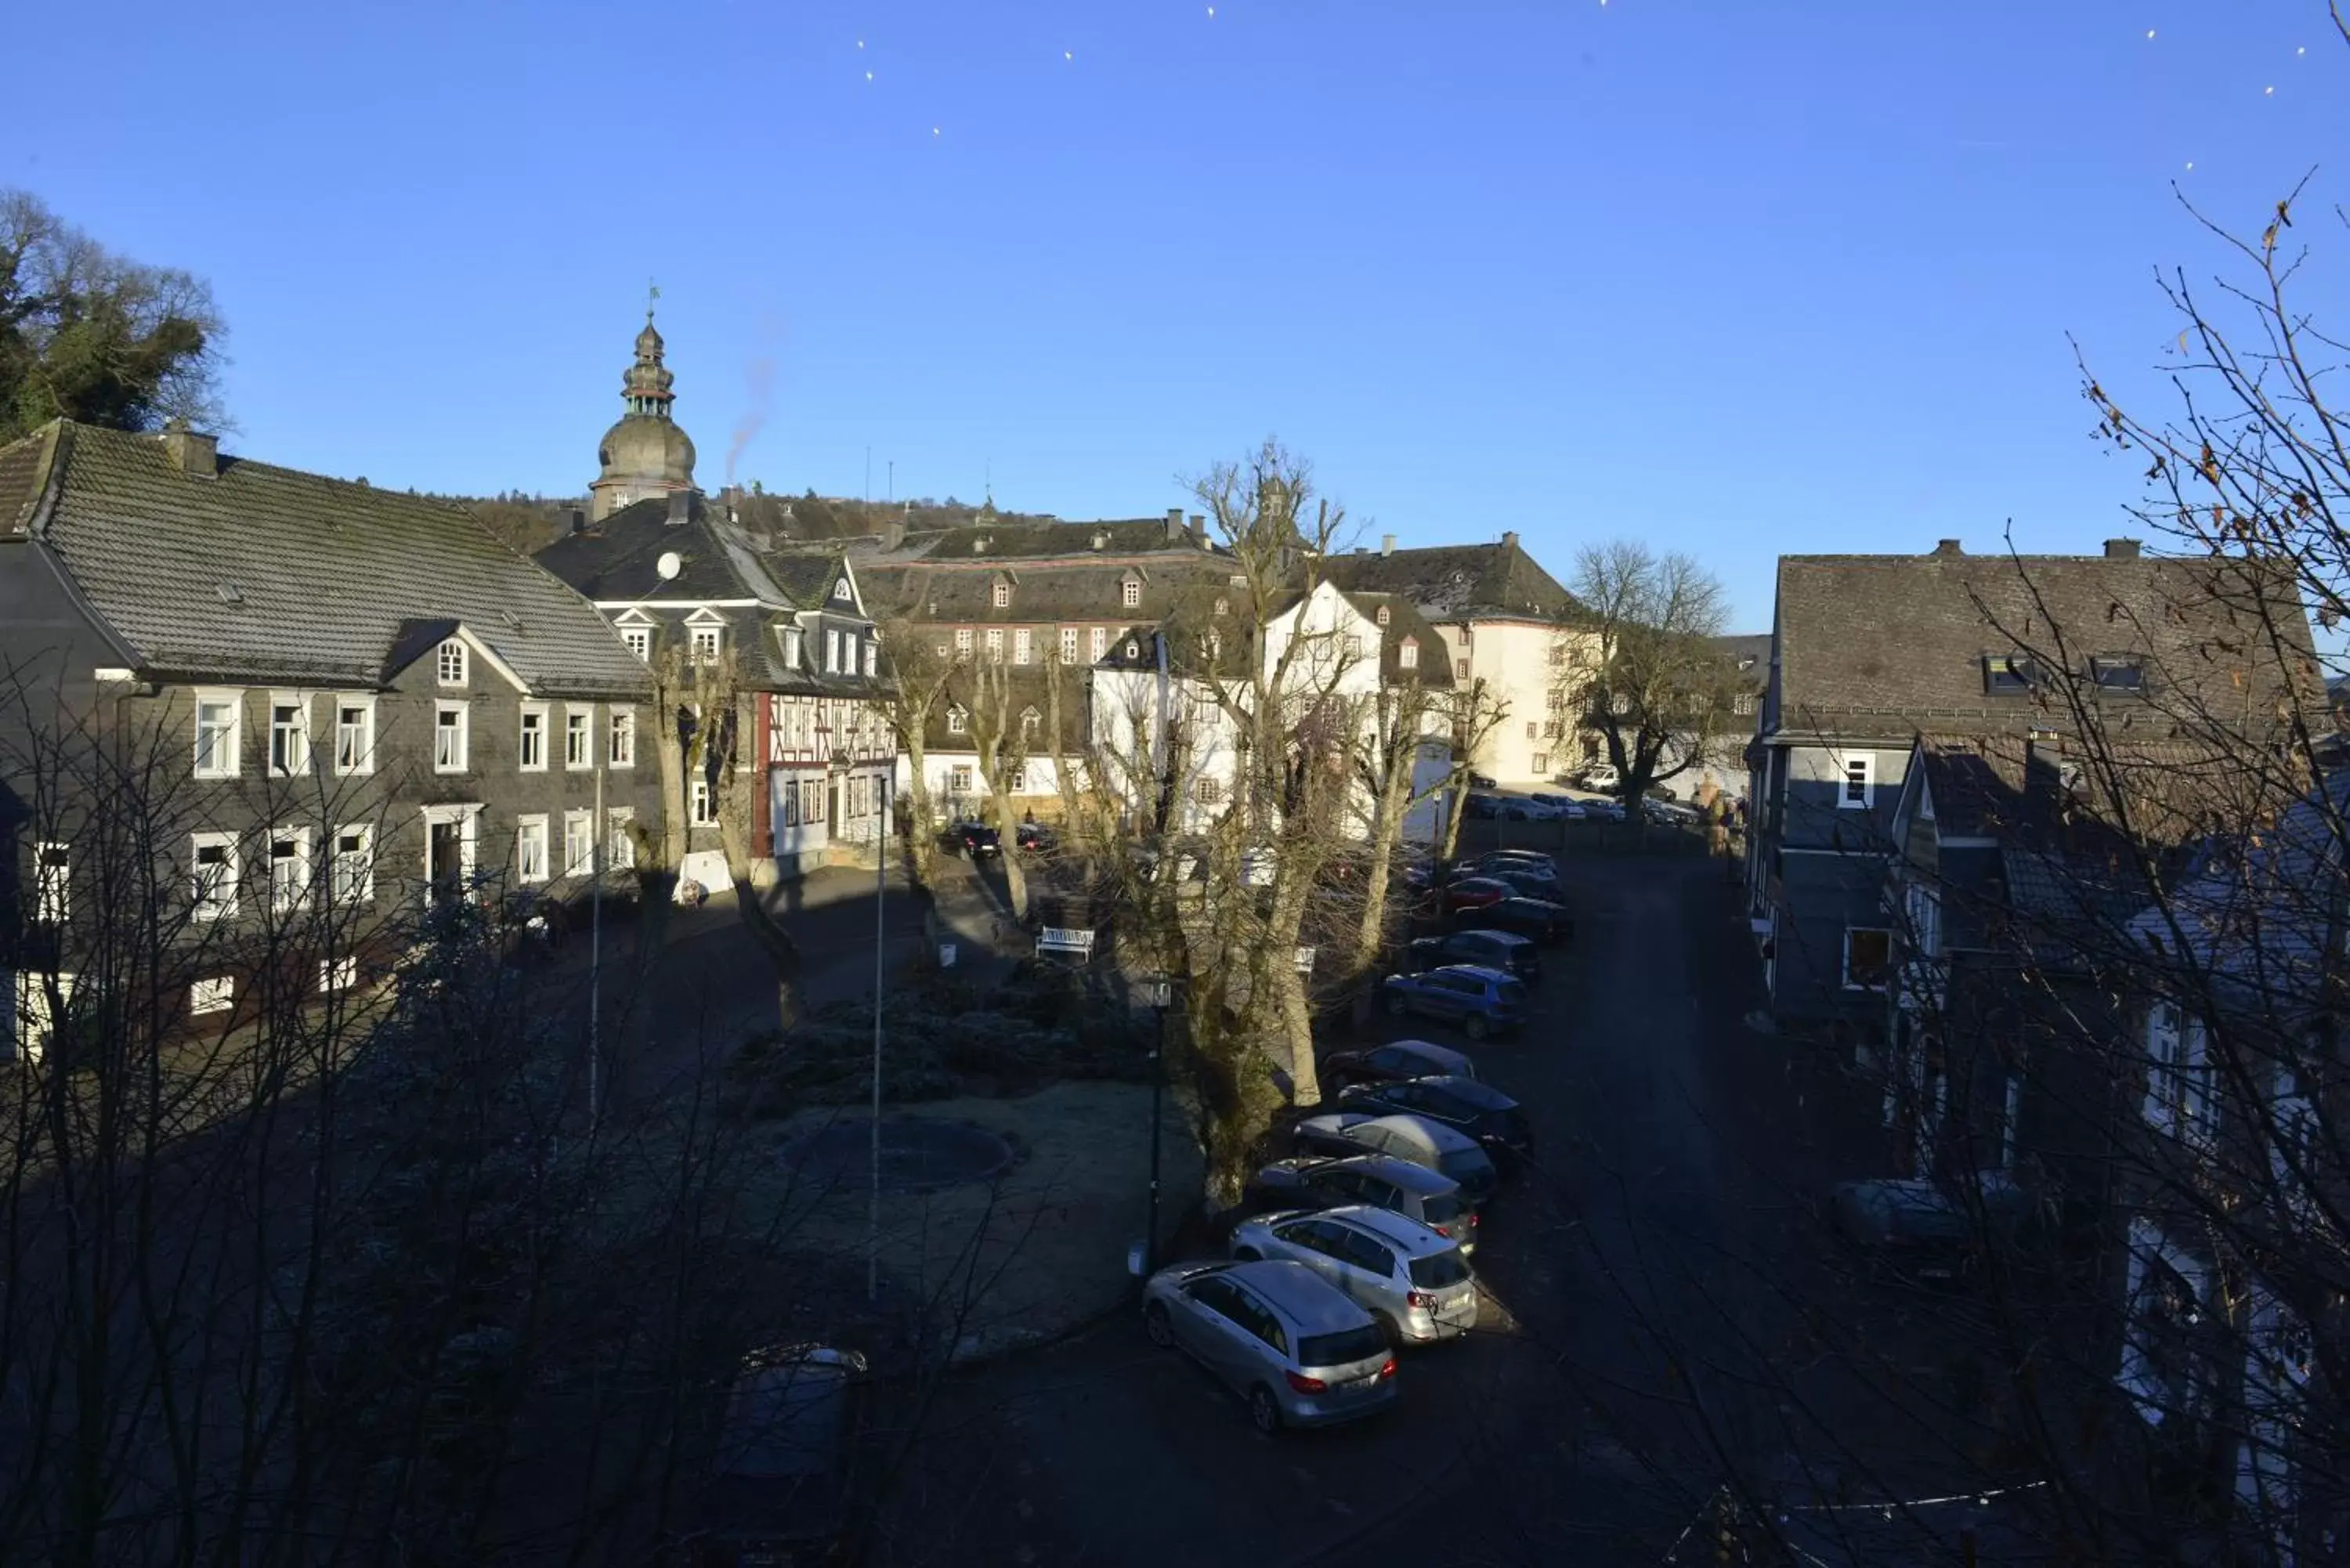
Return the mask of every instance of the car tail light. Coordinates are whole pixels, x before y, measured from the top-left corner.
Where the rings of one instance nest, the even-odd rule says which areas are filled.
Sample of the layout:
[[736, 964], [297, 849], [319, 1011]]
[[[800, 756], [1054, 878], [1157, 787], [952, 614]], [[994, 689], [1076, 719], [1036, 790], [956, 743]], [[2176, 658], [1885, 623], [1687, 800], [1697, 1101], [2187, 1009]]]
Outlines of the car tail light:
[[1326, 1391], [1326, 1384], [1322, 1379], [1295, 1371], [1288, 1371], [1286, 1375], [1288, 1385], [1295, 1391], [1301, 1394], [1319, 1394]]
[[1434, 1294], [1415, 1290], [1408, 1293], [1407, 1303], [1409, 1307], [1423, 1309], [1433, 1309], [1437, 1304], [1437, 1298]]
[[1397, 1375], [1398, 1364], [1394, 1357], [1390, 1356], [1384, 1364], [1380, 1370], [1378, 1376], [1382, 1379], [1389, 1378]]
[[1480, 1215], [1472, 1209], [1468, 1215], [1468, 1224], [1472, 1230], [1480, 1224]]

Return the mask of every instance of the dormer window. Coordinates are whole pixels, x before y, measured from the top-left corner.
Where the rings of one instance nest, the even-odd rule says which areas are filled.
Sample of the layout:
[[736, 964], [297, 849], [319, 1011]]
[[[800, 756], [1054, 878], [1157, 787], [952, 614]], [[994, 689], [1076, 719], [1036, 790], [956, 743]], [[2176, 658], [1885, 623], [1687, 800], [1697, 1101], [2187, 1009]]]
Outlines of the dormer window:
[[2013, 696], [2030, 691], [2037, 682], [2036, 671], [2031, 659], [2019, 655], [1986, 655], [1983, 661], [1986, 693]]
[[1382, 605], [1378, 607], [1376, 615], [1376, 623], [1382, 628], [1388, 627], [1391, 621], [1391, 610], [1389, 607]]
[[1041, 714], [1037, 709], [1032, 705], [1025, 708], [1021, 716], [1021, 728], [1024, 736], [1035, 734], [1041, 722]]
[[639, 626], [623, 628], [620, 635], [629, 653], [638, 659], [640, 663], [650, 663], [651, 632], [649, 628]]
[[704, 626], [691, 628], [690, 632], [691, 658], [696, 664], [712, 664], [717, 662], [721, 655], [722, 639], [722, 628]]
[[1214, 602], [1213, 612], [1216, 617], [1226, 617], [1230, 611], [1230, 606], [1229, 599], [1223, 597], [1220, 597]]
[[832, 596], [835, 600], [844, 602], [853, 602], [853, 591], [851, 582], [847, 576], [843, 576], [837, 582]]
[[2102, 690], [2134, 692], [2143, 691], [2145, 685], [2145, 674], [2142, 661], [2134, 655], [2109, 655], [2095, 657], [2090, 660], [2091, 673], [2095, 685]]
[[1127, 659], [1133, 659], [1139, 657], [1139, 645], [1135, 639], [1128, 639], [1124, 646], [1124, 654]]
[[1003, 608], [1010, 607], [1012, 591], [1009, 582], [998, 581], [993, 586], [992, 601], [993, 607]]
[[951, 734], [962, 734], [968, 731], [968, 711], [958, 705], [951, 704], [947, 710], [946, 720], [947, 732]]
[[1121, 603], [1124, 607], [1134, 608], [1140, 607], [1142, 584], [1139, 578], [1129, 576], [1122, 581], [1121, 587]]
[[805, 630], [797, 627], [781, 628], [781, 635], [784, 662], [787, 669], [797, 670], [803, 665]]
[[468, 681], [468, 650], [463, 642], [454, 638], [440, 643], [437, 652], [437, 670], [439, 685], [463, 688]]
[[1419, 644], [1417, 639], [1406, 639], [1399, 646], [1399, 663], [1400, 668], [1407, 670], [1416, 669], [1419, 662]]

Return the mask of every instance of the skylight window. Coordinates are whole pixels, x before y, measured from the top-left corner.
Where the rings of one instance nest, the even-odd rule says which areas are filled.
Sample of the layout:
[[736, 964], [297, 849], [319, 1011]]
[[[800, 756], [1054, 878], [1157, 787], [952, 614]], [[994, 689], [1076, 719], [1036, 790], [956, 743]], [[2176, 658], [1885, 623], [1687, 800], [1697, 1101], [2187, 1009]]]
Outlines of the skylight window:
[[2030, 659], [2020, 655], [1986, 655], [1983, 659], [1985, 690], [1990, 694], [2021, 694], [2030, 691], [2037, 683], [2036, 670]]
[[2102, 690], [2134, 692], [2142, 691], [2145, 686], [2145, 674], [2142, 662], [2137, 657], [2130, 655], [2097, 656], [2091, 659], [2091, 674], [2095, 685]]

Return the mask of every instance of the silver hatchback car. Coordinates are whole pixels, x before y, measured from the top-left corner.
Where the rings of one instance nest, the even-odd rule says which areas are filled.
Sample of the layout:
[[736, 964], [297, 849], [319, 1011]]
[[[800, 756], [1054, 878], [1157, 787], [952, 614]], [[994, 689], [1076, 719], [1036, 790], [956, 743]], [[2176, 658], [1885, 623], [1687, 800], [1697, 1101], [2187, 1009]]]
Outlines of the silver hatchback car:
[[1253, 1424], [1268, 1435], [1285, 1425], [1321, 1425], [1370, 1414], [1394, 1402], [1398, 1367], [1385, 1335], [1369, 1313], [1301, 1263], [1280, 1261], [1182, 1263], [1157, 1272], [1144, 1286], [1144, 1320], [1149, 1337], [1160, 1346], [1180, 1346], [1246, 1397]]
[[1424, 1343], [1464, 1334], [1476, 1324], [1479, 1311], [1476, 1284], [1467, 1262], [1456, 1243], [1415, 1221], [1384, 1210], [1357, 1205], [1309, 1213], [1275, 1213], [1243, 1222], [1232, 1234], [1232, 1250], [1235, 1259], [1289, 1259], [1304, 1263], [1371, 1313], [1393, 1343]]

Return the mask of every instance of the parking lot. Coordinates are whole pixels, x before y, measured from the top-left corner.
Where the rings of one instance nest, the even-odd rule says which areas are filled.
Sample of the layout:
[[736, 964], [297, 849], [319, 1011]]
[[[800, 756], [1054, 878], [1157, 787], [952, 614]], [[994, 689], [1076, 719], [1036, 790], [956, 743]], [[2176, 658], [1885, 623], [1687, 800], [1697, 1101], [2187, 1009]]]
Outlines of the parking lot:
[[1471, 1053], [1483, 1079], [1522, 1102], [1533, 1125], [1535, 1157], [1486, 1210], [1474, 1262], [1482, 1297], [1481, 1321], [1466, 1339], [1402, 1352], [1397, 1407], [1345, 1428], [1259, 1436], [1241, 1401], [1187, 1357], [1151, 1345], [1137, 1315], [1124, 1314], [1060, 1345], [985, 1369], [948, 1386], [900, 1482], [886, 1531], [885, 1561], [1304, 1563], [1347, 1553], [1363, 1538], [1439, 1563], [1656, 1562], [1719, 1477], [1723, 1452], [1767, 1465], [1790, 1439], [1776, 1406], [1737, 1370], [1783, 1338], [1772, 1292], [1756, 1288], [1758, 1262], [1782, 1251], [1810, 1257], [1820, 1245], [1803, 1183], [1749, 1162], [1754, 1149], [1776, 1147], [1776, 1098], [1788, 1091], [1776, 1053], [1741, 1023], [1754, 1000], [1753, 960], [1720, 861], [1690, 855], [1562, 857], [1559, 868], [1578, 927], [1574, 941], [1549, 950], [1522, 1032], [1478, 1044], [1442, 1023], [1379, 1018], [1377, 1038], [1425, 1037]]

